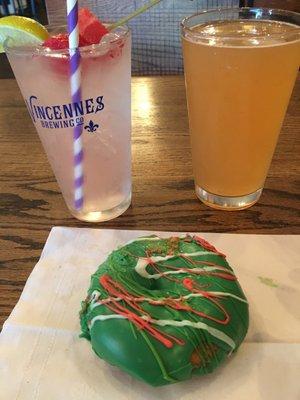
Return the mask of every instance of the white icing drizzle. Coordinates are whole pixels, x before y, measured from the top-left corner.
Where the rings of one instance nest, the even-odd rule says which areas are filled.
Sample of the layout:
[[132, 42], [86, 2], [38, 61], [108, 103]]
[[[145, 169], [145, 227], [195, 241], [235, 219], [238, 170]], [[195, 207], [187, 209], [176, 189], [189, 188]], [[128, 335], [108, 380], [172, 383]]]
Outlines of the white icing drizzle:
[[[198, 329], [205, 330], [211, 335], [222, 341], [231, 347], [233, 351], [235, 348], [235, 342], [227, 335], [221, 331], [215, 328], [211, 327], [206, 324], [202, 322], [194, 322], [187, 320], [178, 321], [172, 320], [158, 320], [150, 318], [145, 315], [140, 317], [153, 324], [161, 326], [170, 326], [183, 327], [187, 326]], [[99, 315], [95, 317], [91, 320], [89, 324], [89, 328], [91, 329], [96, 321], [103, 321], [111, 319], [127, 319], [125, 316], [116, 314], [111, 314], [109, 315]]]
[[128, 319], [125, 316], [117, 314], [110, 314], [108, 315], [99, 315], [93, 318], [89, 323], [89, 328], [91, 329], [95, 322], [98, 321], [103, 321], [113, 319]]
[[[227, 292], [210, 291], [206, 291], [206, 293], [222, 297], [222, 296], [227, 297], [231, 297], [237, 300], [245, 303], [248, 304], [248, 301], [245, 299], [231, 293]], [[186, 299], [187, 299], [191, 297], [203, 297], [203, 295], [199, 293], [191, 293], [191, 294], [182, 297]]]
[[91, 303], [93, 303], [98, 300], [101, 295], [101, 294], [98, 290], [94, 290], [91, 295], [90, 297], [91, 299]]
[[[147, 258], [139, 258], [135, 267], [135, 271], [141, 276], [148, 279], [159, 279], [162, 275], [181, 273], [187, 272], [183, 270], [174, 271], [170, 271], [164, 272], [160, 274], [155, 274], [151, 275], [146, 271], [146, 267], [151, 263], [156, 263], [168, 260], [174, 258], [182, 256], [187, 257], [199, 256], [209, 254], [214, 255], [218, 254], [208, 251], [204, 250], [199, 252], [189, 253], [183, 253], [176, 255], [168, 255], [164, 257], [159, 256], [155, 256]], [[226, 270], [227, 273], [234, 275], [233, 272], [223, 267], [210, 267], [195, 268], [191, 266], [190, 269], [197, 271], [203, 270], [206, 268], [206, 270], [213, 270], [209, 268]]]
[[[98, 300], [101, 293], [97, 292], [99, 294], [97, 298], [95, 298], [92, 301], [90, 305], [90, 311], [98, 306], [104, 305], [111, 302], [112, 300], [118, 302], [123, 300], [122, 298], [118, 297], [112, 297], [106, 298], [102, 300]], [[242, 302], [248, 304], [247, 300], [228, 292], [206, 291], [207, 294], [209, 294], [222, 297], [222, 296], [226, 297], [230, 297]], [[157, 305], [161, 304], [163, 305], [166, 298], [163, 298], [156, 300], [150, 298], [144, 297], [139, 297], [137, 302], [141, 302], [145, 301], [152, 304], [157, 304]], [[182, 296], [179, 298], [172, 298], [172, 300], [177, 301], [181, 300], [182, 299], [187, 299], [195, 297], [204, 297], [204, 295], [200, 293], [193, 293], [186, 295]]]
[[[153, 274], [148, 274], [148, 279], [154, 279], [156, 280], [160, 278], [165, 275], [181, 274], [185, 273], [185, 274], [189, 273], [185, 270], [183, 269], [177, 269], [179, 270], [171, 271], [166, 271], [161, 273]], [[193, 271], [197, 272], [206, 271], [211, 271], [220, 270], [224, 271], [224, 269], [217, 267], [204, 267], [202, 268], [190, 268], [194, 270]], [[226, 272], [228, 271], [229, 274], [233, 275], [230, 270], [229, 272], [227, 269]]]

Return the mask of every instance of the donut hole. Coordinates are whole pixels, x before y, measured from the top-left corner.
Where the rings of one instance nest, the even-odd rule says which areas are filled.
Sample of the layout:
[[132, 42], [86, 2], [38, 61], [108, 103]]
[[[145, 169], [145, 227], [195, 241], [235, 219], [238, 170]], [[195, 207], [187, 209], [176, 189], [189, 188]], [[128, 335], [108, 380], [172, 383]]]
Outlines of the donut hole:
[[130, 281], [134, 283], [137, 288], [139, 287], [142, 288], [149, 290], [156, 290], [156, 285], [154, 281], [156, 280], [152, 279], [148, 279], [143, 277], [139, 275], [134, 271], [135, 272], [130, 272], [128, 276], [130, 276]]

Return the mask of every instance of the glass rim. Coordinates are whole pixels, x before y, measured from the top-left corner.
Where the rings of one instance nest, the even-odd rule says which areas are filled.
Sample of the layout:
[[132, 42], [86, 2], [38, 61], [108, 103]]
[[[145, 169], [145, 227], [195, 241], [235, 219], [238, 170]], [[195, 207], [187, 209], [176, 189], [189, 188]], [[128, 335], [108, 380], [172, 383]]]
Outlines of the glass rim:
[[[98, 44], [94, 44], [80, 47], [76, 48], [68, 48], [64, 49], [52, 50], [46, 46], [41, 48], [41, 44], [29, 44], [24, 46], [15, 44], [16, 45], [10, 45], [9, 42], [12, 39], [9, 37], [4, 40], [3, 47], [6, 53], [10, 53], [24, 55], [28, 55], [49, 56], [53, 55], [64, 56], [69, 56], [71, 51], [75, 51], [79, 48], [80, 54], [90, 54], [91, 52], [98, 51], [104, 44], [101, 40]], [[112, 30], [113, 33], [117, 31], [120, 33], [118, 37], [111, 40], [108, 42], [112, 45], [117, 42], [121, 39], [126, 38], [130, 32], [130, 28], [126, 25], [122, 25]], [[61, 29], [67, 32], [67, 26], [68, 25], [64, 24], [45, 25], [45, 27], [48, 31]]]
[[[201, 39], [216, 39], [219, 37], [215, 35], [211, 35], [199, 32], [195, 32], [195, 30], [187, 25], [187, 22], [194, 18], [198, 16], [205, 15], [209, 15], [215, 13], [233, 12], [248, 11], [253, 12], [262, 11], [263, 15], [275, 16], [294, 16], [300, 18], [300, 13], [292, 11], [280, 9], [273, 8], [253, 7], [232, 7], [230, 8], [217, 8], [208, 10], [204, 10], [193, 14], [182, 19], [181, 24], [180, 22], [181, 31], [187, 33], [193, 37]], [[281, 37], [287, 35], [295, 34], [299, 33], [299, 40], [300, 38], [300, 22], [299, 25], [295, 25], [295, 30], [291, 30], [284, 33], [280, 32], [269, 34], [268, 37], [271, 38]], [[222, 36], [222, 40], [238, 39], [233, 35], [225, 35], [227, 36]], [[219, 19], [208, 21], [206, 22], [213, 22], [221, 19], [220, 17]], [[261, 18], [256, 20], [269, 20], [267, 19]], [[271, 21], [276, 21], [276, 19], [268, 19]]]

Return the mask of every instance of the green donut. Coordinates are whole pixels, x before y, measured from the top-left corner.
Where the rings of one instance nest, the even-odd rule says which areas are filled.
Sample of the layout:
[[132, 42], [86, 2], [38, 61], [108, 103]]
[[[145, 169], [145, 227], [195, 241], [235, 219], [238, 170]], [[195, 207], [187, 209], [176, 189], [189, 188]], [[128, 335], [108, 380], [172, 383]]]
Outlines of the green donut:
[[197, 236], [186, 235], [182, 237], [172, 237], [165, 239], [155, 236], [139, 238], [112, 252], [91, 278], [91, 283], [87, 297], [82, 303], [80, 315], [82, 332], [81, 336], [91, 341], [92, 347], [96, 354], [107, 362], [120, 368], [133, 376], [154, 386], [159, 386], [185, 380], [194, 375], [204, 375], [211, 372], [239, 348], [247, 332], [249, 322], [248, 303], [233, 271], [227, 262], [226, 257], [205, 240]]

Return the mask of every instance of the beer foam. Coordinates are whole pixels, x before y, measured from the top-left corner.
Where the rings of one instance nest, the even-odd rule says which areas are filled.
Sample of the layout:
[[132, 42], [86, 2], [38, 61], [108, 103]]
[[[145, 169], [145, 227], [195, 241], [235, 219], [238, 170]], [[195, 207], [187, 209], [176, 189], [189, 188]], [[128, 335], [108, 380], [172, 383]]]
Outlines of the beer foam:
[[300, 27], [290, 23], [268, 20], [254, 20], [234, 20], [212, 21], [195, 26], [185, 33], [184, 37], [188, 40], [197, 43], [217, 47], [239, 47], [246, 48], [269, 47], [280, 46], [300, 41]]

